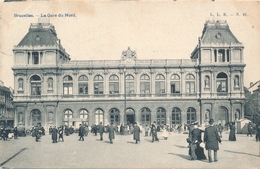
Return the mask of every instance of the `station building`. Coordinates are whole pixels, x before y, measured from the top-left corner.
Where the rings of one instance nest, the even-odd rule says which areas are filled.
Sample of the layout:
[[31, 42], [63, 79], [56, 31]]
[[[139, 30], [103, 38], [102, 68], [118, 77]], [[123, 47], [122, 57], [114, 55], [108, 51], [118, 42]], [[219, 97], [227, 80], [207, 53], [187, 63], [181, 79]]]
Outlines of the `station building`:
[[49, 23], [39, 23], [31, 24], [28, 32], [20, 42], [13, 48], [14, 64], [12, 68], [14, 75], [14, 93], [15, 125], [23, 125], [27, 127], [38, 125], [47, 127], [52, 126], [67, 125], [77, 127], [81, 122], [89, 125], [102, 123], [106, 126], [112, 122], [117, 125], [136, 122], [144, 126], [156, 121], [160, 125], [166, 124], [172, 126], [182, 124], [188, 124], [195, 120], [204, 125], [210, 118], [214, 118], [216, 122], [224, 124], [244, 117], [244, 66], [243, 51], [244, 47], [232, 33], [226, 21], [206, 21], [197, 45], [188, 59], [161, 59], [143, 60], [137, 57], [137, 52], [129, 47], [118, 53], [118, 60], [72, 60], [70, 56], [62, 46], [53, 25]]

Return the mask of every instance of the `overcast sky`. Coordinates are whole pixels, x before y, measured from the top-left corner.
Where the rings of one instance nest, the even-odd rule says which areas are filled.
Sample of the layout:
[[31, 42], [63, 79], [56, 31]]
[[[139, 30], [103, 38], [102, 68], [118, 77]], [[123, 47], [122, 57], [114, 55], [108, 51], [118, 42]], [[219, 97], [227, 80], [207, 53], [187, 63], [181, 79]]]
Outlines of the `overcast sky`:
[[[244, 76], [245, 81], [244, 86], [249, 87], [249, 82], [255, 82], [260, 80], [260, 3], [254, 2], [221, 2], [203, 1], [199, 2], [159, 1], [150, 2], [140, 1], [136, 2], [122, 1], [105, 2], [97, 1], [89, 2], [85, 1], [27, 1], [23, 2], [14, 2], [4, 3], [1, 5], [0, 36], [1, 49], [0, 56], [0, 80], [4, 81], [5, 86], [9, 86], [13, 88], [13, 73], [11, 69], [13, 65], [13, 56], [12, 52], [13, 46], [18, 44], [26, 34], [31, 23], [37, 23], [38, 19], [41, 15], [56, 14], [63, 14], [67, 13], [76, 15], [76, 17], [50, 17], [49, 20], [55, 27], [58, 37], [61, 41], [62, 45], [70, 55], [72, 60], [104, 59], [111, 60], [119, 60], [123, 50], [127, 50], [128, 45], [131, 49], [136, 51], [138, 59], [189, 59], [191, 53], [198, 43], [198, 39], [202, 34], [203, 27], [206, 20], [227, 20], [227, 21], [232, 32], [241, 43], [245, 46], [244, 53], [244, 61], [246, 65]], [[14, 17], [14, 14], [30, 14], [35, 17]]]

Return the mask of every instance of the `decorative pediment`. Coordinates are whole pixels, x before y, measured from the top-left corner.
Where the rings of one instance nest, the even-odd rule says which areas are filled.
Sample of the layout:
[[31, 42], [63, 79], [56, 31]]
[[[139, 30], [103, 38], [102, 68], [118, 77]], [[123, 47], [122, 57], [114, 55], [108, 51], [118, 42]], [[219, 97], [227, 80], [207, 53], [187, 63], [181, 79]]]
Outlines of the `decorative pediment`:
[[131, 62], [132, 60], [136, 61], [137, 60], [136, 53], [136, 52], [131, 50], [129, 46], [127, 50], [122, 52], [122, 55], [121, 60], [124, 61]]

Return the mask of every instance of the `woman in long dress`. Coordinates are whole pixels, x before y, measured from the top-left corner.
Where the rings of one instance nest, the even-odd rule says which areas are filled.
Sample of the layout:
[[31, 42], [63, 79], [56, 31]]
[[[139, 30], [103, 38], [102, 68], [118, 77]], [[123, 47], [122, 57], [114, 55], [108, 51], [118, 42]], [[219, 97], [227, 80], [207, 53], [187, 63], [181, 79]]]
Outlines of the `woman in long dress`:
[[167, 140], [169, 133], [168, 135], [167, 126], [165, 124], [162, 130], [162, 137]]
[[229, 141], [236, 141], [235, 128], [235, 123], [233, 122], [229, 124], [230, 128], [229, 139]]

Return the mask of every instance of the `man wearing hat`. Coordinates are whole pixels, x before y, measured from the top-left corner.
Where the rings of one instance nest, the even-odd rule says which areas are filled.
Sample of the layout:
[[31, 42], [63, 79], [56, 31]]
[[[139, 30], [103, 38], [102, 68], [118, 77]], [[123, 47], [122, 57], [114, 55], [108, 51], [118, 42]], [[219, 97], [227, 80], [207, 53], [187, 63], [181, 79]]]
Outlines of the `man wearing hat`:
[[102, 142], [103, 138], [103, 134], [105, 130], [103, 124], [102, 126], [102, 122], [100, 122], [99, 127], [100, 139]]
[[213, 125], [214, 123], [214, 119], [210, 119], [209, 122], [210, 126], [205, 129], [204, 139], [206, 150], [208, 150], [208, 159], [210, 163], [212, 162], [212, 158], [211, 153], [213, 149], [214, 153], [214, 161], [216, 162], [218, 161], [217, 156], [217, 150], [219, 150], [219, 144], [217, 144], [222, 142], [218, 133], [218, 131], [217, 127]]
[[133, 134], [133, 138], [136, 142], [137, 145], [138, 141], [140, 142], [140, 128], [137, 124], [137, 122], [135, 122], [134, 125]]
[[152, 142], [154, 142], [154, 140], [159, 142], [159, 140], [157, 136], [157, 131], [156, 122], [154, 121], [151, 127], [152, 138]]

